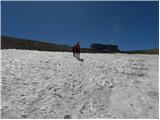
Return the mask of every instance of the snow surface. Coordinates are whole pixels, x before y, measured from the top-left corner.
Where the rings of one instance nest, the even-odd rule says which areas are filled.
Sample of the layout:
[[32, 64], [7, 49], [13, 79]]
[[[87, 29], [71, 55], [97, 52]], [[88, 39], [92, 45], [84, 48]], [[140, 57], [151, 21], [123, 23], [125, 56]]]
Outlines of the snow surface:
[[73, 53], [63, 52], [47, 52], [41, 51], [19, 50], [1, 50], [2, 54], [2, 90], [1, 94], [2, 104], [2, 118], [45, 118], [43, 119], [56, 118], [114, 118], [159, 118], [158, 111], [159, 107], [158, 64], [158, 55], [140, 55], [118, 54], [89, 54], [85, 53], [81, 54], [81, 58], [83, 58], [84, 62], [79, 61], [71, 55]]

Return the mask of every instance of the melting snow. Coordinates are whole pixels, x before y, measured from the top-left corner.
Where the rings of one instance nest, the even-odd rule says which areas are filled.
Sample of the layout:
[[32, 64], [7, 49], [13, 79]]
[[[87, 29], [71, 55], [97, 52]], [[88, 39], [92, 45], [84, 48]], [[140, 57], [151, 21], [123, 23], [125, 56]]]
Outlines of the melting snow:
[[158, 90], [158, 55], [140, 55], [118, 54], [89, 54], [85, 53], [81, 54], [81, 58], [83, 58], [84, 62], [79, 61], [72, 56], [72, 53], [64, 52], [47, 52], [41, 51], [19, 50], [1, 50], [2, 54], [2, 90], [1, 94], [2, 100], [2, 118], [42, 118], [46, 119], [51, 118], [108, 118], [158, 118], [159, 95]]

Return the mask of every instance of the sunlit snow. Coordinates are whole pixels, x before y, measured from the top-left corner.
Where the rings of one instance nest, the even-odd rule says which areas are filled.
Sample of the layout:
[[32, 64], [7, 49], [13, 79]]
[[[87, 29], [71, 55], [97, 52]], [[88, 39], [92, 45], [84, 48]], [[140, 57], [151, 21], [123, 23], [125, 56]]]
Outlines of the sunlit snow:
[[79, 61], [73, 57], [72, 53], [66, 52], [49, 52], [25, 50], [11, 50], [1, 50], [2, 56], [1, 65], [2, 63], [2, 82], [1, 94], [2, 104], [2, 118], [42, 118], [46, 119], [51, 118], [123, 118], [158, 118], [159, 95], [158, 90], [158, 55], [142, 55], [120, 54], [96, 54], [82, 53], [81, 56], [85, 61]]

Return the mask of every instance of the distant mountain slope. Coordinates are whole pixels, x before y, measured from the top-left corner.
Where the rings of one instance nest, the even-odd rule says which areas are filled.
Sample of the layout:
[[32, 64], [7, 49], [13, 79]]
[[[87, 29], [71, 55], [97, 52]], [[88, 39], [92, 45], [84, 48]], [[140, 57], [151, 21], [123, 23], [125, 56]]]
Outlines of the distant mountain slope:
[[[72, 47], [71, 46], [63, 45], [56, 44], [50, 43], [34, 40], [30, 40], [24, 39], [13, 37], [5, 36], [1, 36], [1, 49], [25, 49], [32, 50], [49, 51], [61, 51], [70, 52], [72, 51]], [[126, 51], [112, 51], [112, 54], [114, 52], [124, 53], [133, 54], [159, 54], [159, 49], [155, 48], [157, 49], [142, 50]], [[90, 48], [81, 48], [81, 52], [84, 53], [110, 53], [111, 51], [109, 52], [104, 52], [100, 51]]]
[[71, 47], [63, 45], [53, 44], [45, 42], [38, 41], [32, 40], [21, 39], [13, 37], [3, 36], [1, 38], [1, 46], [2, 44], [1, 48], [4, 49], [24, 49], [35, 50], [50, 51], [71, 51]]
[[[1, 48], [4, 49], [26, 49], [33, 50], [48, 51], [63, 51], [70, 52], [72, 51], [72, 47], [64, 45], [60, 45], [51, 43], [43, 42], [34, 40], [30, 40], [18, 38], [6, 36], [2, 36], [1, 39]], [[81, 52], [91, 53], [95, 52], [95, 51], [89, 48], [81, 48]]]
[[129, 51], [126, 53], [137, 54], [159, 54], [159, 49], [157, 48], [153, 49], [143, 50], [139, 50]]

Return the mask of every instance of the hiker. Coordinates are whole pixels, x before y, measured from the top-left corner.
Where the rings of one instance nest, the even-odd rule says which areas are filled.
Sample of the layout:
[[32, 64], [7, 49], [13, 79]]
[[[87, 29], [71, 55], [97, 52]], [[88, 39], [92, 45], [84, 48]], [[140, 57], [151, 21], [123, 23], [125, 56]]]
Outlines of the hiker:
[[78, 42], [75, 47], [76, 55], [77, 58], [80, 58], [80, 46], [79, 42]]

